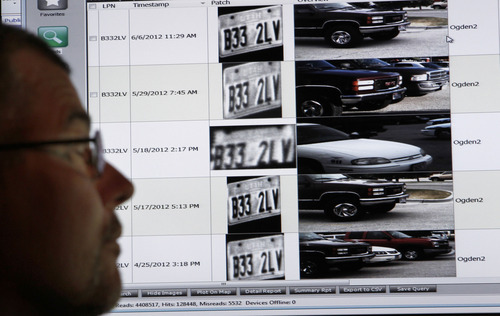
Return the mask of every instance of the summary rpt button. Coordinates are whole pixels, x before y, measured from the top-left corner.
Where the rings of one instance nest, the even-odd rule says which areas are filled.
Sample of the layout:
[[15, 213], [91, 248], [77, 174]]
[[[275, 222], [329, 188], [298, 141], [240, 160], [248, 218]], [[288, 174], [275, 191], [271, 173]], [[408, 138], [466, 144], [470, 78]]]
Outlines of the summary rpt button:
[[290, 294], [335, 294], [336, 292], [336, 288], [334, 287], [290, 287]]

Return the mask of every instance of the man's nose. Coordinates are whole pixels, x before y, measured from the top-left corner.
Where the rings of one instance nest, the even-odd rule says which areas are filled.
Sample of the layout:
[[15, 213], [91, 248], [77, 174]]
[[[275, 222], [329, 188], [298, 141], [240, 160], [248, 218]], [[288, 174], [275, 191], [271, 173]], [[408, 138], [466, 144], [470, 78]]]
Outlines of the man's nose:
[[129, 199], [133, 195], [134, 189], [133, 184], [111, 165], [107, 163], [97, 185], [102, 200], [105, 206], [114, 208], [115, 207]]

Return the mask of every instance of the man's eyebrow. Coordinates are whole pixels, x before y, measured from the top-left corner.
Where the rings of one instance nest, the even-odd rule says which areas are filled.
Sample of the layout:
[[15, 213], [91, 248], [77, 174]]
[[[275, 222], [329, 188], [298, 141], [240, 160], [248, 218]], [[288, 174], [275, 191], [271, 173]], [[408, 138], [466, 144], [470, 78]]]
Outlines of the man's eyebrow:
[[67, 124], [70, 124], [76, 120], [78, 121], [82, 121], [90, 128], [91, 119], [87, 113], [78, 111], [79, 112], [74, 112], [70, 114], [67, 120]]

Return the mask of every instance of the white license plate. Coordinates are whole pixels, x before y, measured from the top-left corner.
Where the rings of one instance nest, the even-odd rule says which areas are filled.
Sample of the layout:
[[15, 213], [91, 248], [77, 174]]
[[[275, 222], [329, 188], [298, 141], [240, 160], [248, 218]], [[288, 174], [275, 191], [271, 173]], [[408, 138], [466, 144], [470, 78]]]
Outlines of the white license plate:
[[261, 279], [266, 279], [284, 277], [284, 242], [283, 235], [268, 236], [229, 242], [227, 245], [227, 273], [229, 281], [236, 280]]
[[268, 177], [263, 177], [236, 182], [228, 184], [228, 224], [231, 225], [255, 220], [280, 214], [280, 176], [270, 176]]
[[392, 98], [393, 100], [397, 100], [402, 98], [402, 93], [398, 92], [394, 93], [393, 92]]
[[294, 125], [272, 125], [270, 126], [248, 126], [240, 127], [236, 126], [224, 127], [211, 127], [210, 157], [212, 170], [237, 169], [260, 168], [296, 168], [295, 129]]
[[407, 198], [405, 196], [404, 198], [400, 198], [399, 201], [399, 203], [406, 203], [407, 202]]
[[398, 26], [398, 30], [401, 31], [405, 31], [406, 30], [406, 26], [404, 25], [400, 26]]
[[279, 46], [283, 44], [282, 31], [282, 6], [272, 6], [263, 8], [233, 13], [219, 16], [219, 51], [220, 57], [224, 57]]
[[276, 108], [281, 106], [281, 76], [280, 71], [281, 67], [279, 62], [255, 62], [226, 68], [223, 73], [224, 97], [224, 108], [223, 115], [225, 119], [237, 118], [257, 113]]

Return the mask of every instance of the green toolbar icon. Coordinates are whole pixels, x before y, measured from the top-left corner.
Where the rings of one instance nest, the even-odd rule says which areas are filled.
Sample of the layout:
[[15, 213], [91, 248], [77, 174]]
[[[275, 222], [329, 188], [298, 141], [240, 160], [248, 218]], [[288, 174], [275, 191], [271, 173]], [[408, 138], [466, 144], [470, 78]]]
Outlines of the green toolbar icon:
[[47, 27], [38, 27], [38, 36], [47, 43], [50, 47], [68, 47], [68, 28], [65, 26], [51, 26]]

